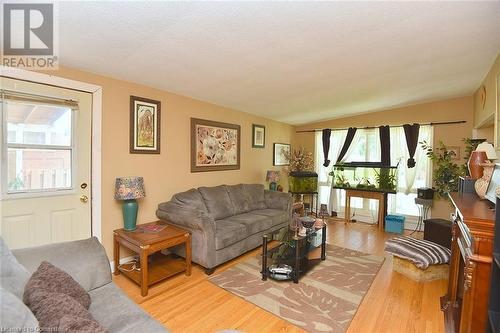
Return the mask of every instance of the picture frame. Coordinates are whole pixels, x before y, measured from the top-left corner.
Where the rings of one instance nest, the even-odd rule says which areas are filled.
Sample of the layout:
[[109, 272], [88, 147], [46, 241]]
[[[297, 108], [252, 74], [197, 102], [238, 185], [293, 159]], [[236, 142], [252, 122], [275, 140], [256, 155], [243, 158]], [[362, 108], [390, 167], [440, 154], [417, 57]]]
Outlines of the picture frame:
[[273, 146], [273, 165], [276, 166], [287, 166], [289, 165], [289, 161], [285, 154], [290, 153], [291, 149], [291, 145], [290, 144], [280, 143], [274, 143]]
[[161, 102], [154, 100], [130, 95], [130, 143], [129, 152], [132, 154], [160, 154], [161, 122]]
[[265, 148], [265, 126], [262, 125], [252, 124], [252, 147], [255, 148]]
[[454, 153], [453, 160], [460, 160], [461, 156], [460, 155], [460, 147], [458, 146], [447, 146], [446, 148], [449, 152], [453, 152]]
[[195, 118], [191, 118], [191, 172], [219, 171], [226, 170], [236, 170], [240, 169], [240, 155], [241, 129], [240, 125], [201, 119]]

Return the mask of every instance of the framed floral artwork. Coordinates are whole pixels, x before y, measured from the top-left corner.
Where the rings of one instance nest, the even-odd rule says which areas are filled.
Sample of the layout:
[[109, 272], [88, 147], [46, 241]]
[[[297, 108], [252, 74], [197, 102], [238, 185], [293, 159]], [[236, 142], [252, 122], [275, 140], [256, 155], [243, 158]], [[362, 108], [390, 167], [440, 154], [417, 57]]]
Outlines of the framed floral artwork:
[[265, 148], [265, 126], [261, 125], [252, 124], [252, 147], [255, 148]]
[[130, 153], [143, 154], [160, 154], [160, 126], [161, 104], [162, 102], [130, 95]]
[[278, 143], [274, 143], [273, 148], [273, 165], [276, 166], [287, 166], [289, 165], [289, 161], [287, 157], [287, 156], [290, 152], [291, 147], [290, 144]]
[[240, 169], [240, 125], [231, 124], [200, 119], [195, 118], [191, 118], [191, 172], [215, 171], [222, 170], [233, 170]]

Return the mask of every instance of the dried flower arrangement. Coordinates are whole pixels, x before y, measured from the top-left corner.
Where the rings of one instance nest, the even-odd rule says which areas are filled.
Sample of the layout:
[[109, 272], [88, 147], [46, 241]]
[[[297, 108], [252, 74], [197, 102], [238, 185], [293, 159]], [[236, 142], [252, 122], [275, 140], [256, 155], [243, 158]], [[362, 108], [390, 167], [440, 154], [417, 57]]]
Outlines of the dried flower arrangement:
[[293, 149], [290, 153], [286, 153], [286, 157], [289, 161], [289, 166], [287, 172], [306, 171], [314, 171], [314, 163], [313, 154], [307, 151], [302, 147], [298, 149]]

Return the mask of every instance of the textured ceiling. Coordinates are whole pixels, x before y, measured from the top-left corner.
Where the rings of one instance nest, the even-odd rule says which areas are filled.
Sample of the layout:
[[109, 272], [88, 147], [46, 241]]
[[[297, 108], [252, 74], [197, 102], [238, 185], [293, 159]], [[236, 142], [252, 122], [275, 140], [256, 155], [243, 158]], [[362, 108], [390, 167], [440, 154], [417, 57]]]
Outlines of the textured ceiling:
[[293, 124], [299, 124], [427, 101], [472, 94], [484, 77], [500, 49], [500, 2], [473, 2], [63, 2], [59, 3], [60, 31], [60, 60], [62, 65], [136, 82], [206, 101]]

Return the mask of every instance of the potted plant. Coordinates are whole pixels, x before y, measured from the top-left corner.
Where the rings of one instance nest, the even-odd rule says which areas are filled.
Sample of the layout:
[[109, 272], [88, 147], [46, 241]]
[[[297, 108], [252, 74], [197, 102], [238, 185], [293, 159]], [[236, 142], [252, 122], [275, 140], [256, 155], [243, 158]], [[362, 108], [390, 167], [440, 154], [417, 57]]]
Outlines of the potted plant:
[[447, 150], [446, 146], [440, 140], [438, 148], [434, 148], [425, 141], [419, 143], [426, 152], [426, 155], [434, 162], [433, 179], [437, 195], [442, 198], [447, 198], [447, 194], [458, 190], [458, 178], [463, 172], [460, 166], [453, 161], [455, 153]]
[[318, 184], [318, 174], [314, 170], [314, 160], [311, 152], [307, 152], [304, 148], [299, 148], [301, 149], [293, 150], [286, 155], [289, 161], [289, 192], [304, 193], [317, 192]]

